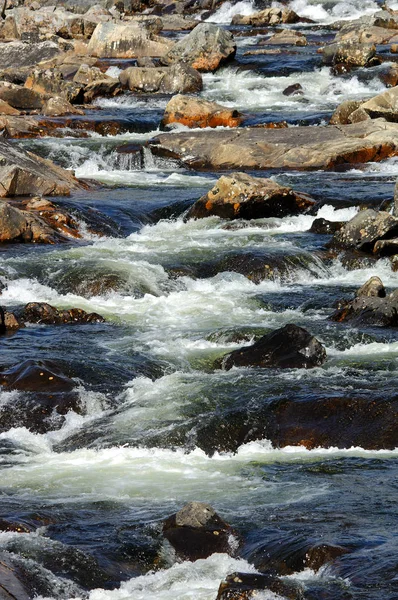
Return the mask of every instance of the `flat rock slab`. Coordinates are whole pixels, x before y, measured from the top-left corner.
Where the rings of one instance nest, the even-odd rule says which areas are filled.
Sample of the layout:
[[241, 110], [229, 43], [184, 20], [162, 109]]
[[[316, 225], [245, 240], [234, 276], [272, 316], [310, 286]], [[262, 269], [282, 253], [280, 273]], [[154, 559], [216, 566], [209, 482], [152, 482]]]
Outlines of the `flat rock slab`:
[[264, 169], [275, 168], [308, 169], [331, 169], [339, 165], [365, 163], [371, 161], [379, 161], [398, 154], [398, 124], [386, 122], [383, 118], [353, 124], [319, 127], [293, 127], [278, 129], [244, 128], [232, 131], [214, 131], [171, 133], [161, 134], [148, 142], [148, 146], [154, 155], [179, 159], [184, 166], [198, 170], [213, 169]]

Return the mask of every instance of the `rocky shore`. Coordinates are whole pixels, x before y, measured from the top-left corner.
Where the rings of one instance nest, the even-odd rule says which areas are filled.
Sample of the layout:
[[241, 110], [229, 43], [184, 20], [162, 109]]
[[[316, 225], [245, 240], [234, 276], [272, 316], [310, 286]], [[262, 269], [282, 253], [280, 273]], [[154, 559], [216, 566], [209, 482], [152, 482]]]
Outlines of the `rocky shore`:
[[[357, 574], [349, 591], [350, 560], [363, 562], [359, 540], [337, 529], [327, 538], [316, 530], [316, 510], [301, 517], [315, 523], [295, 540], [286, 514], [278, 521], [276, 493], [266, 526], [255, 528], [261, 501], [252, 512], [249, 503], [235, 520], [231, 508], [219, 515], [212, 479], [222, 493], [224, 473], [216, 461], [239, 460], [257, 444], [268, 443], [274, 452], [304, 451], [303, 473], [310, 452], [389, 453], [398, 447], [396, 394], [384, 375], [395, 370], [398, 317], [398, 189], [393, 190], [398, 141], [398, 12], [386, 5], [355, 18], [318, 24], [300, 10], [300, 3], [273, 6], [209, 0], [28, 0], [6, 0], [0, 4], [0, 246], [0, 331], [4, 357], [0, 366], [0, 456], [4, 458], [4, 496], [21, 493], [33, 506], [16, 511], [8, 498], [0, 523], [0, 597], [24, 600], [30, 598], [167, 598], [156, 581], [146, 585], [146, 577], [166, 576], [188, 562], [193, 570], [216, 555], [224, 555], [225, 569], [202, 575], [205, 592], [197, 600], [240, 600], [259, 597], [356, 599], [382, 585], [379, 570], [369, 584]], [[188, 494], [183, 475], [164, 504], [169, 475], [177, 470], [156, 465], [155, 479], [165, 481], [153, 508], [142, 483], [118, 483], [108, 499], [99, 474], [92, 475], [86, 462], [114, 450], [110, 463], [126, 479], [116, 453], [147, 452], [143, 470], [157, 461], [149, 453], [159, 450], [185, 463], [191, 455], [216, 466], [208, 480]], [[230, 92], [235, 80], [243, 82], [242, 93], [255, 93], [252, 81], [265, 68], [274, 88], [296, 60], [307, 74], [319, 72], [340, 90], [352, 76], [364, 92], [364, 98], [343, 98], [315, 117], [306, 115], [305, 78], [279, 90], [288, 104], [282, 120], [275, 109], [256, 111], [255, 101], [246, 105]], [[361, 175], [386, 165], [391, 171], [388, 193], [369, 190], [369, 197], [338, 197]], [[368, 345], [376, 356], [383, 344], [389, 346], [376, 383], [366, 381], [362, 362], [344, 363], [351, 351]], [[266, 474], [257, 456], [242, 471], [260, 470], [241, 487], [245, 492], [277, 479], [275, 464]], [[337, 460], [330, 466], [324, 463], [310, 467], [326, 490], [341, 467]], [[56, 509], [59, 488], [68, 493], [75, 477], [83, 491]], [[123, 502], [138, 497], [133, 524], [121, 524]], [[73, 461], [81, 451], [82, 473], [87, 468], [87, 482], [75, 475]], [[195, 597], [176, 587], [168, 581], [167, 593], [181, 599]], [[397, 575], [390, 561], [384, 578], [392, 587]], [[33, 446], [25, 456], [26, 444], [14, 446], [22, 432]], [[103, 550], [100, 542], [111, 528], [112, 542]], [[108, 183], [114, 169], [120, 171], [120, 181]], [[335, 191], [328, 177], [342, 177]], [[129, 189], [131, 173], [142, 177]], [[78, 531], [87, 520], [86, 541]], [[60, 456], [69, 467], [53, 467]], [[374, 599], [394, 599], [384, 591]], [[47, 460], [51, 475], [41, 474]], [[34, 474], [42, 478], [37, 492]], [[290, 108], [299, 114], [291, 123]]]

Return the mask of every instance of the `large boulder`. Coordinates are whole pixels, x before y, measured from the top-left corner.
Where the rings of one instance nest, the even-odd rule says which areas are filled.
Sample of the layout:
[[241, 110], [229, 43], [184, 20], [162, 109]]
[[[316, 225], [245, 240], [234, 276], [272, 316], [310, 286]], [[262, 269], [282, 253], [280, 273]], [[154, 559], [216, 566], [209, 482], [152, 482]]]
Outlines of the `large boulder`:
[[178, 94], [173, 97], [166, 106], [165, 113], [162, 121], [163, 125], [168, 125], [172, 123], [180, 123], [189, 127], [216, 127], [220, 126], [229, 127], [236, 127], [240, 125], [242, 121], [242, 117], [237, 110], [231, 109], [214, 102], [210, 102], [199, 98]]
[[68, 102], [75, 103], [82, 103], [84, 96], [84, 85], [72, 81], [65, 78], [60, 70], [52, 68], [44, 69], [37, 68], [32, 70], [25, 83], [24, 89], [44, 97], [52, 96], [56, 95], [65, 98]]
[[296, 23], [300, 21], [300, 17], [292, 10], [287, 8], [280, 8], [274, 7], [272, 8], [267, 8], [258, 12], [248, 15], [235, 15], [232, 19], [232, 25], [248, 25], [256, 27], [260, 27], [270, 25], [278, 25], [284, 23]]
[[17, 85], [7, 83], [3, 83], [0, 87], [0, 99], [16, 109], [25, 110], [34, 110], [42, 108], [44, 101], [44, 96], [40, 92]]
[[323, 52], [323, 62], [326, 64], [341, 64], [358, 67], [367, 66], [375, 56], [376, 52], [376, 48], [374, 44], [369, 44], [353, 42], [347, 41], [349, 42], [338, 42], [324, 47]]
[[385, 211], [376, 211], [372, 209], [368, 209], [359, 212], [338, 231], [334, 235], [329, 245], [332, 249], [354, 249], [366, 252], [373, 252], [375, 244], [378, 240], [384, 240], [397, 237], [398, 233], [398, 219]]
[[233, 173], [221, 177], [210, 191], [196, 202], [188, 212], [187, 218], [203, 218], [215, 215], [227, 219], [248, 219], [270, 217], [282, 217], [303, 212], [310, 207], [314, 205], [314, 201], [306, 195], [294, 191], [290, 188], [282, 186], [270, 179], [252, 177], [244, 173]]
[[360, 109], [368, 114], [372, 118], [382, 117], [389, 121], [398, 121], [398, 87], [393, 87], [366, 101], [361, 104]]
[[0, 199], [11, 196], [64, 195], [69, 195], [72, 190], [76, 190], [82, 187], [72, 173], [57, 166], [49, 160], [41, 158], [20, 148], [6, 140], [0, 138]]
[[36, 66], [40, 62], [51, 59], [60, 54], [61, 50], [58, 44], [52, 41], [46, 41], [37, 43], [33, 43], [16, 41], [15, 42], [5, 43], [0, 43], [0, 65], [9, 68], [18, 69], [24, 67]]
[[200, 91], [203, 85], [202, 77], [199, 72], [188, 65], [184, 64], [177, 64], [170, 67], [129, 67], [120, 73], [119, 78], [121, 84], [133, 92], [154, 93], [174, 94], [183, 93], [192, 93]]
[[88, 45], [88, 54], [101, 58], [134, 58], [147, 56], [156, 57], [162, 56], [173, 47], [173, 43], [166, 39], [157, 36], [149, 30], [149, 26], [143, 22], [134, 21], [126, 23], [107, 22], [98, 24], [92, 36]]
[[39, 198], [23, 204], [22, 209], [3, 201], [0, 202], [0, 243], [7, 243], [23, 242], [27, 243], [46, 243], [51, 244], [68, 239], [81, 237], [77, 222], [65, 211], [57, 207], [49, 201]]
[[252, 345], [241, 348], [225, 356], [222, 360], [222, 365], [224, 369], [228, 370], [234, 367], [288, 368], [314, 368], [322, 365], [326, 359], [326, 351], [324, 347], [317, 339], [304, 329], [293, 324], [289, 324], [266, 335]]
[[187, 63], [199, 71], [214, 71], [222, 65], [234, 58], [236, 51], [236, 46], [231, 33], [213, 24], [207, 23], [200, 23], [195, 29], [178, 41], [170, 51], [161, 59], [164, 64], [171, 64], [177, 62], [182, 62]]
[[240, 128], [232, 131], [224, 130], [201, 132], [164, 133], [150, 140], [148, 145], [154, 155], [178, 159], [185, 167], [198, 169], [251, 170], [274, 168], [311, 169], [330, 169], [342, 164], [354, 164], [380, 160], [398, 154], [398, 124], [387, 122], [383, 119], [374, 119], [344, 126], [308, 127], [290, 127], [277, 129], [257, 128]]
[[221, 518], [210, 505], [200, 502], [190, 502], [179, 511], [166, 519], [163, 523], [163, 533], [165, 537], [171, 544], [175, 550], [178, 556], [186, 560], [194, 560], [206, 558], [214, 553], [233, 553], [233, 546], [231, 543], [231, 539], [233, 532], [232, 527]]

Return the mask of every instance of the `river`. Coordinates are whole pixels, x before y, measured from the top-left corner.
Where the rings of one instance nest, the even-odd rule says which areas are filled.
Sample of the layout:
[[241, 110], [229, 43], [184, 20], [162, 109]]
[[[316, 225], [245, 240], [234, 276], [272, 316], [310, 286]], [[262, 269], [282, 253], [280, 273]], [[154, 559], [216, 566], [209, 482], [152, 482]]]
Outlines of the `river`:
[[[355, 328], [327, 321], [336, 301], [349, 296], [375, 273], [392, 292], [398, 280], [386, 258], [369, 267], [349, 271], [339, 260], [323, 261], [321, 251], [329, 237], [307, 233], [317, 215], [333, 221], [349, 221], [362, 204], [378, 207], [383, 200], [391, 200], [398, 171], [398, 158], [339, 172], [253, 172], [313, 195], [321, 204], [315, 214], [252, 221], [232, 229], [218, 217], [184, 222], [183, 215], [188, 206], [211, 188], [221, 173], [186, 171], [145, 151], [143, 164], [116, 149], [126, 143], [143, 144], [156, 134], [168, 97], [127, 95], [97, 101], [104, 118], [128, 121], [131, 133], [102, 137], [26, 140], [17, 142], [101, 185], [61, 200], [64, 207], [98, 210], [118, 225], [101, 236], [86, 232], [82, 243], [54, 247], [8, 246], [1, 251], [0, 279], [7, 284], [0, 301], [11, 309], [31, 301], [43, 301], [61, 307], [75, 306], [104, 315], [107, 323], [70, 326], [31, 326], [1, 340], [3, 366], [29, 358], [54, 360], [77, 381], [81, 412], [58, 417], [41, 434], [16, 425], [0, 434], [1, 488], [2, 517], [33, 526], [27, 533], [0, 532], [0, 549], [11, 551], [35, 581], [36, 598], [110, 600], [215, 600], [221, 579], [233, 571], [256, 572], [268, 551], [279, 557], [308, 544], [328, 543], [345, 547], [350, 552], [316, 572], [307, 569], [288, 576], [301, 582], [309, 599], [397, 600], [398, 596], [397, 479], [398, 451], [326, 448], [307, 449], [301, 446], [274, 448], [266, 438], [241, 444], [236, 451], [204, 452], [218, 438], [217, 425], [236, 411], [255, 413], [266, 403], [288, 397], [300, 402], [333, 397], [373, 398], [381, 402], [395, 397], [398, 381], [398, 334], [395, 329]], [[378, 74], [387, 64], [335, 78], [321, 62], [318, 46], [335, 34], [325, 26], [336, 20], [370, 14], [379, 7], [373, 0], [293, 0], [290, 7], [317, 23], [293, 26], [307, 35], [308, 46], [285, 50], [279, 55], [243, 56], [259, 42], [256, 36], [244, 36], [244, 28], [229, 27], [237, 35], [238, 51], [234, 63], [204, 77], [203, 97], [248, 113], [247, 125], [273, 120], [322, 127], [343, 99], [371, 97], [386, 89]], [[328, 358], [324, 366], [309, 370], [213, 369], [214, 360], [253, 337], [291, 322], [305, 327], [326, 346]], [[218, 554], [194, 563], [178, 561], [161, 535], [161, 521], [192, 499], [210, 503], [245, 539], [239, 558]], [[200, 266], [222, 256], [253, 253], [293, 257], [289, 269], [257, 284], [236, 272], [196, 275]], [[228, 27], [233, 15], [255, 11], [249, 1], [224, 4], [210, 20]], [[24, 392], [0, 392], [0, 410], [14, 405]], [[285, 97], [282, 90], [300, 82], [303, 95]], [[98, 279], [111, 282], [96, 293], [91, 284]], [[123, 65], [115, 62], [110, 71], [117, 74]], [[258, 598], [277, 598], [265, 590]]]

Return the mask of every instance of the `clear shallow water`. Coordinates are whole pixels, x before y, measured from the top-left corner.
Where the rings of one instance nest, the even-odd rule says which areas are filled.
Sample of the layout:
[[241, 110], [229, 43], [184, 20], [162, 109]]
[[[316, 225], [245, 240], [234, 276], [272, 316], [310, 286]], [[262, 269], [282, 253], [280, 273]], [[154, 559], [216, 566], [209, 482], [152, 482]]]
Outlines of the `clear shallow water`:
[[[30, 525], [32, 533], [0, 533], [0, 549], [8, 551], [29, 570], [38, 598], [89, 598], [93, 600], [214, 600], [221, 579], [233, 571], [253, 572], [266, 568], [266, 555], [279, 557], [320, 542], [343, 546], [350, 552], [320, 571], [297, 571], [290, 576], [301, 583], [307, 598], [394, 600], [397, 596], [396, 482], [397, 450], [325, 447], [308, 450], [301, 445], [274, 447], [266, 437], [236, 444], [236, 451], [206, 452], [220, 437], [219, 423], [262, 416], [269, 406], [289, 398], [302, 407], [335, 398], [395, 402], [398, 373], [398, 335], [395, 330], [357, 329], [327, 321], [336, 301], [349, 296], [373, 274], [380, 276], [390, 292], [398, 287], [398, 280], [387, 259], [374, 266], [349, 272], [338, 260], [326, 260], [322, 249], [329, 238], [307, 233], [315, 217], [348, 221], [364, 203], [376, 207], [392, 197], [398, 166], [396, 158], [334, 173], [262, 173], [315, 197], [320, 203], [316, 214], [239, 223], [237, 229], [216, 218], [184, 223], [184, 211], [213, 185], [220, 174], [187, 172], [169, 161], [157, 161], [146, 151], [136, 156], [118, 152], [123, 144], [141, 144], [157, 133], [167, 98], [139, 98], [132, 96], [98, 101], [103, 116], [127, 121], [132, 132], [116, 136], [18, 142], [87, 178], [105, 184], [61, 202], [73, 210], [97, 209], [116, 223], [98, 236], [86, 232], [81, 244], [59, 247], [3, 247], [0, 280], [8, 286], [2, 293], [2, 305], [15, 309], [30, 301], [45, 301], [60, 307], [76, 306], [105, 315], [107, 324], [69, 327], [34, 326], [1, 339], [3, 368], [29, 358], [54, 360], [75, 382], [81, 410], [49, 422], [45, 432], [37, 433], [18, 421], [0, 431], [0, 461], [3, 477], [1, 501], [3, 517]], [[244, 58], [244, 52], [257, 46], [252, 37], [240, 37], [237, 62], [213, 75], [206, 75], [203, 96], [240, 109], [253, 122], [282, 120], [322, 124], [343, 99], [371, 96], [385, 89], [376, 70], [336, 79], [320, 66], [315, 43], [296, 54]], [[214, 368], [216, 359], [287, 322], [305, 326], [326, 345], [328, 358], [324, 366], [310, 371], [237, 369], [226, 372]], [[191, 499], [209, 502], [240, 534], [244, 542], [238, 559], [219, 554], [194, 563], [178, 562], [161, 535], [161, 521]], [[376, 2], [306, 2], [292, 1], [291, 8], [323, 25], [338, 19], [368, 14], [376, 9]], [[222, 268], [223, 259], [255, 253], [270, 260], [289, 259], [272, 277], [257, 284], [236, 272]], [[242, 1], [236, 6], [225, 4], [211, 19], [228, 25], [234, 13], [254, 11], [253, 5]], [[1, 392], [0, 412], [4, 416], [30, 396], [25, 392]], [[281, 92], [296, 81], [304, 87], [303, 97], [287, 98]], [[258, 598], [275, 599], [267, 590]]]

